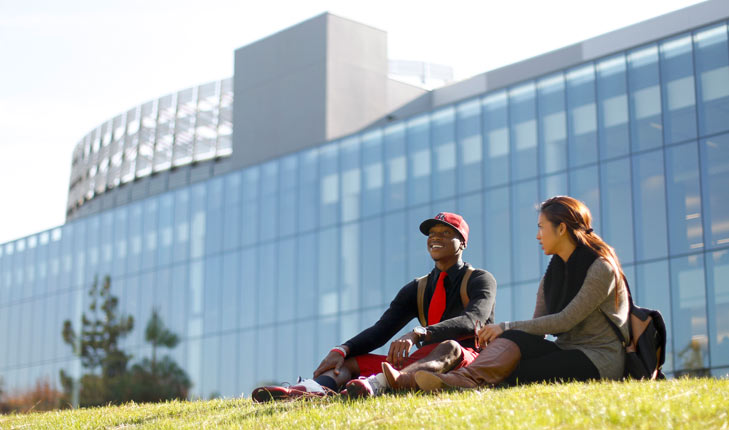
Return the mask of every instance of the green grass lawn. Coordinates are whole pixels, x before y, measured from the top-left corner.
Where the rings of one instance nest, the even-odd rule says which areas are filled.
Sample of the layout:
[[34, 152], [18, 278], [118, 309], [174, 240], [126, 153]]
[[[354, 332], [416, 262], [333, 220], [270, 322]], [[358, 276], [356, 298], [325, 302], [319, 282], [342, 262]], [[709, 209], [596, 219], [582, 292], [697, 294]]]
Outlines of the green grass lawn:
[[532, 385], [505, 389], [491, 389], [433, 394], [412, 393], [387, 395], [377, 398], [350, 402], [338, 398], [316, 399], [280, 403], [254, 404], [248, 398], [238, 399], [152, 404], [129, 404], [121, 406], [18, 415], [0, 416], [0, 429], [223, 429], [231, 428], [280, 429], [316, 428], [327, 429], [371, 428], [420, 429], [599, 429], [729, 429], [729, 380], [705, 379], [681, 379], [657, 382], [606, 382], [583, 384]]

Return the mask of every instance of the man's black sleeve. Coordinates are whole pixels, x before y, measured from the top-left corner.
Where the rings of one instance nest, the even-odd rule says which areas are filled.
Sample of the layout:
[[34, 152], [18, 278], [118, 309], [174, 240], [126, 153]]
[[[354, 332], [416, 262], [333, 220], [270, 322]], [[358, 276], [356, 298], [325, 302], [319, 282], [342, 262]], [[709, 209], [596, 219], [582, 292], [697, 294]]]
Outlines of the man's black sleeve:
[[494, 307], [497, 284], [495, 278], [488, 272], [477, 268], [468, 281], [467, 290], [469, 298], [469, 302], [464, 312], [449, 318], [446, 315], [440, 323], [428, 326], [428, 334], [427, 343], [435, 343], [450, 339], [458, 340], [467, 337], [473, 337], [476, 320], [484, 324], [494, 323]]
[[354, 337], [343, 344], [349, 348], [349, 356], [353, 356], [368, 353], [378, 348], [383, 345], [389, 340], [410, 321], [417, 316], [417, 281], [412, 281], [404, 286], [398, 293], [388, 308], [377, 322]]

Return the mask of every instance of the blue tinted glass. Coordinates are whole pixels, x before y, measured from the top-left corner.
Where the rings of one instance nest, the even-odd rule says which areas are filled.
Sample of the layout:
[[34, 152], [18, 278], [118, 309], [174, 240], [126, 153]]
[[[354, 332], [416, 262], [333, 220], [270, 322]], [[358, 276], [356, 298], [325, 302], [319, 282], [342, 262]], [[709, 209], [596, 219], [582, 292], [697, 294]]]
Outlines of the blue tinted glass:
[[342, 141], [340, 152], [342, 200], [341, 209], [341, 222], [347, 222], [360, 218], [361, 169], [360, 168], [360, 141], [358, 136], [354, 136], [346, 139]]
[[709, 247], [726, 246], [729, 242], [729, 199], [727, 199], [727, 184], [729, 184], [729, 135], [716, 136], [702, 141], [700, 146], [701, 156], [703, 197], [703, 204], [705, 220], [705, 242]]
[[259, 238], [260, 206], [260, 168], [256, 166], [243, 171], [242, 201], [241, 212], [242, 215], [241, 220], [241, 242], [243, 246], [249, 245], [257, 243]]
[[509, 112], [511, 149], [512, 153], [511, 168], [512, 180], [518, 180], [537, 176], [537, 132], [535, 86], [533, 82], [509, 89]]
[[277, 264], [279, 268], [277, 275], [277, 280], [278, 288], [276, 291], [276, 316], [277, 321], [285, 321], [295, 319], [296, 297], [297, 280], [296, 259], [296, 240], [292, 238], [280, 240], [277, 256], [278, 259]]
[[[386, 215], [384, 221], [384, 234], [386, 246], [384, 247], [385, 277], [384, 283], [385, 287], [385, 292], [384, 296], [386, 301], [391, 300], [404, 284], [410, 281], [415, 274], [409, 275], [407, 271], [406, 246], [408, 242], [405, 216], [404, 212], [394, 212]], [[415, 226], [409, 226], [413, 228], [418, 228]]]
[[205, 262], [205, 280], [203, 296], [204, 310], [203, 326], [204, 334], [215, 333], [220, 331], [220, 325], [221, 291], [222, 281], [221, 277], [222, 271], [222, 260], [219, 254], [215, 256], [208, 257]]
[[319, 231], [318, 236], [318, 291], [319, 315], [336, 314], [339, 310], [339, 298], [340, 294], [339, 275], [339, 266], [332, 263], [336, 257], [340, 253], [339, 246], [341, 232], [339, 227], [335, 227]]
[[223, 189], [224, 183], [222, 177], [218, 177], [207, 182], [206, 228], [205, 226], [206, 235], [205, 252], [208, 256], [213, 253], [218, 253], [222, 249], [223, 225], [223, 204], [224, 196]]
[[318, 174], [318, 149], [312, 149], [302, 152], [299, 156], [299, 179], [298, 192], [299, 196], [298, 205], [298, 231], [310, 231], [316, 228], [319, 224], [318, 206], [319, 197]]
[[279, 184], [280, 188], [278, 195], [278, 216], [279, 214], [278, 230], [280, 237], [284, 237], [289, 236], [295, 233], [297, 228], [297, 200], [298, 168], [298, 159], [297, 155], [293, 155], [281, 159], [280, 166], [280, 180]]
[[188, 271], [186, 265], [179, 265], [172, 268], [172, 286], [169, 307], [169, 319], [165, 321], [168, 325], [169, 329], [177, 334], [183, 339], [186, 335], [186, 323], [187, 319], [186, 306], [186, 301], [188, 289]]
[[549, 198], [560, 195], [567, 195], [569, 194], [567, 174], [565, 173], [546, 176], [541, 178], [541, 201], [547, 200]]
[[[271, 294], [271, 282], [270, 277], [266, 280], [268, 288], [264, 289], [262, 283], [259, 279], [264, 277], [261, 273], [259, 265], [259, 248], [255, 247], [242, 249], [241, 254], [239, 292], [239, 326], [245, 328], [255, 326], [258, 320], [258, 294]], [[301, 281], [305, 283], [305, 278]]]
[[317, 253], [312, 251], [318, 248], [318, 237], [316, 233], [309, 233], [297, 236], [297, 259], [296, 284], [295, 288], [296, 292], [296, 318], [311, 318], [318, 314], [317, 285]]
[[320, 148], [319, 157], [319, 162], [320, 176], [319, 180], [320, 200], [319, 212], [320, 216], [320, 225], [323, 227], [329, 226], [339, 221], [340, 195], [340, 185], [338, 156], [339, 150], [339, 143], [335, 142]]
[[191, 212], [190, 233], [190, 259], [203, 257], [204, 251], [206, 236], [206, 228], [207, 224], [206, 219], [206, 197], [207, 191], [205, 183], [201, 183], [191, 187], [191, 193], [190, 208]]
[[263, 242], [278, 237], [278, 216], [279, 168], [279, 164], [278, 159], [261, 165], [261, 181], [260, 218], [260, 240]]
[[[266, 327], [258, 330], [257, 337], [257, 344], [258, 350], [272, 351], [275, 353], [280, 350], [283, 353], [281, 346], [277, 340], [275, 327]], [[276, 381], [281, 379], [280, 375], [277, 375], [276, 360], [259, 358], [256, 363], [255, 381]]]
[[483, 180], [483, 172], [482, 168], [483, 158], [483, 148], [481, 130], [481, 101], [477, 99], [462, 103], [457, 106], [456, 134], [458, 145], [459, 160], [457, 172], [458, 172], [458, 192], [468, 192], [482, 188]]
[[703, 238], [701, 208], [701, 197], [697, 145], [694, 141], [690, 143], [666, 148], [666, 176], [670, 251], [672, 255], [684, 253], [703, 248]]
[[508, 99], [505, 90], [488, 96], [482, 100], [483, 120], [484, 150], [484, 185], [488, 187], [505, 183], [509, 181], [509, 153], [510, 149], [509, 138], [508, 105]]
[[391, 299], [383, 297], [384, 289], [384, 275], [383, 271], [384, 259], [383, 260], [384, 238], [383, 234], [384, 230], [384, 218], [378, 217], [371, 219], [367, 219], [362, 222], [362, 246], [361, 250], [362, 286], [362, 298], [361, 307], [381, 306], [385, 301]]
[[431, 196], [431, 160], [430, 137], [430, 122], [427, 115], [423, 115], [408, 121], [407, 130], [408, 172], [408, 204], [413, 205], [421, 204], [430, 200]]
[[514, 268], [514, 281], [536, 280], [540, 274], [540, 263], [539, 248], [536, 239], [536, 227], [538, 215], [538, 193], [536, 180], [513, 185], [513, 201], [512, 214], [514, 221], [512, 228], [513, 242], [512, 258], [515, 263]]
[[339, 284], [339, 289], [341, 296], [341, 309], [346, 312], [351, 311], [361, 306], [360, 295], [360, 227], [359, 223], [354, 223], [342, 226], [340, 246], [340, 264], [339, 264], [341, 280]]
[[232, 398], [241, 395], [241, 391], [238, 388], [238, 379], [237, 375], [240, 364], [238, 360], [238, 353], [237, 332], [220, 336], [220, 385], [216, 388], [219, 394], [224, 398]]
[[377, 129], [362, 136], [362, 216], [365, 217], [372, 215], [382, 213], [383, 203], [384, 172], [383, 155], [382, 129]]
[[453, 196], [456, 191], [456, 153], [455, 130], [454, 122], [455, 120], [455, 110], [452, 106], [435, 112], [431, 116], [433, 147], [434, 170], [433, 179], [433, 199], [447, 198]]
[[232, 330], [238, 327], [239, 298], [240, 280], [239, 282], [241, 253], [237, 251], [235, 252], [229, 252], [223, 255], [221, 294], [222, 298], [220, 311], [221, 317], [221, 331], [227, 331]]
[[729, 250], [722, 250], [707, 254], [707, 279], [709, 327], [709, 342], [711, 357], [710, 363], [712, 367], [729, 365]]
[[[174, 193], [174, 235], [173, 262], [180, 262], [188, 259], [189, 255], [190, 225], [190, 192], [189, 188], [184, 188]], [[114, 234], [117, 242], [120, 240], [120, 235]]]
[[[165, 193], [159, 197], [159, 219], [158, 223], [159, 227], [159, 242], [157, 260], [159, 265], [167, 265], [171, 263], [172, 259], [172, 251], [174, 232], [174, 193]], [[106, 249], [106, 244], [102, 243], [102, 261], [111, 256], [111, 248]], [[104, 237], [104, 228], [102, 225], [102, 238]], [[103, 242], [106, 240], [102, 239]]]
[[485, 263], [484, 256], [484, 207], [483, 194], [479, 193], [472, 194], [459, 197], [458, 202], [458, 213], [463, 216], [469, 226], [469, 240], [466, 249], [463, 254], [463, 259], [471, 264], [475, 267], [483, 268]]
[[634, 300], [637, 305], [653, 309], [657, 309], [661, 313], [666, 324], [667, 334], [666, 357], [666, 361], [664, 365], [664, 371], [673, 371], [673, 340], [671, 298], [668, 263], [665, 259], [660, 261], [642, 264], [638, 264], [636, 268], [636, 274], [637, 282], [630, 284]]
[[726, 119], [726, 114], [729, 110], [729, 45], [727, 41], [727, 27], [724, 23], [695, 32], [694, 37], [695, 66], [697, 79], [697, 89], [699, 117], [699, 131], [701, 137], [729, 129], [729, 123]]
[[675, 352], [675, 366], [676, 370], [690, 371], [708, 367], [709, 363], [708, 350], [708, 338], [706, 318], [706, 295], [703, 254], [675, 258], [670, 260], [672, 295], [673, 302], [672, 317]]
[[596, 67], [597, 71], [598, 128], [601, 159], [611, 158], [627, 154], [630, 149], [630, 139], [628, 121], [628, 108], [626, 62], [625, 57], [621, 54], [598, 62]]
[[[310, 374], [318, 365], [323, 357], [324, 350], [318, 351], [316, 339], [317, 335], [317, 327], [316, 320], [305, 320], [296, 324], [296, 338], [295, 345], [297, 353], [296, 370], [294, 374], [299, 375]], [[338, 344], [344, 341], [340, 339], [335, 342]]]
[[566, 75], [569, 141], [569, 158], [570, 166], [579, 166], [597, 161], [597, 111], [595, 99], [595, 71], [592, 63], [569, 70]]
[[512, 259], [511, 240], [512, 218], [510, 207], [510, 191], [507, 187], [486, 191], [485, 196], [484, 224], [485, 234], [485, 269], [492, 273], [500, 285], [511, 282], [511, 265]]
[[567, 165], [567, 124], [565, 104], [565, 87], [563, 75], [561, 73], [541, 79], [538, 83], [539, 136], [541, 173], [550, 173], [566, 169]]
[[241, 218], [241, 186], [242, 176], [240, 172], [236, 172], [225, 177], [224, 192], [223, 229], [223, 250], [237, 249], [240, 245], [241, 235], [241, 225], [243, 221]]
[[258, 261], [259, 265], [258, 269], [260, 274], [257, 278], [258, 302], [257, 312], [259, 325], [271, 324], [275, 321], [277, 313], [277, 275], [279, 268], [277, 258], [278, 247], [276, 242], [271, 243], [263, 243], [258, 249], [260, 253]]
[[432, 218], [435, 213], [445, 211], [454, 213], [455, 209], [444, 207], [442, 210], [439, 201], [439, 205], [431, 214], [431, 208], [428, 206], [408, 209], [406, 229], [408, 233], [407, 246], [408, 275], [410, 279], [416, 276], [421, 276], [430, 272], [433, 267], [433, 262], [428, 252], [426, 243], [427, 237], [419, 230], [419, 226], [425, 219]]
[[601, 193], [602, 227], [600, 234], [606, 242], [614, 248], [621, 262], [627, 264], [634, 261], [634, 245], [633, 240], [634, 236], [633, 221], [632, 215], [633, 211], [631, 187], [631, 171], [629, 159], [621, 159], [604, 163], [601, 169]]
[[628, 77], [630, 96], [631, 130], [633, 152], [656, 147], [661, 145], [663, 140], [662, 134], [661, 103], [661, 95], [659, 83], [658, 50], [654, 44], [645, 48], [641, 48], [630, 52], [628, 56]]
[[143, 207], [141, 202], [130, 205], [129, 209], [129, 228], [128, 226], [129, 242], [127, 260], [127, 273], [135, 273], [139, 272], [141, 265], [141, 255], [143, 240], [142, 234], [143, 226]]
[[203, 331], [203, 319], [204, 305], [203, 301], [204, 297], [204, 284], [205, 280], [204, 263], [201, 259], [190, 263], [189, 268], [187, 304], [188, 313], [187, 324], [187, 333], [188, 337], [198, 337], [202, 335]]
[[601, 217], [600, 192], [598, 172], [597, 166], [582, 168], [569, 171], [570, 195], [586, 204], [590, 211], [592, 216], [592, 227], [601, 235]]
[[408, 174], [406, 154], [405, 131], [405, 127], [403, 123], [399, 123], [385, 128], [384, 139], [386, 177], [385, 200], [385, 210], [389, 211], [395, 209], [404, 208], [406, 201], [406, 183]]
[[[276, 355], [275, 364], [278, 380], [284, 380], [292, 378], [292, 375], [298, 375], [295, 363], [298, 361], [298, 354], [288, 354], [282, 353]], [[279, 342], [278, 349], [284, 353], [288, 348], [282, 345], [295, 345], [296, 341], [296, 323], [289, 323], [287, 324], [280, 324], [276, 326], [276, 338]], [[313, 369], [309, 369], [308, 372], [301, 374], [311, 374]]]
[[511, 289], [513, 297], [513, 306], [514, 310], [513, 319], [517, 321], [522, 320], [528, 320], [533, 318], [537, 292], [539, 284], [538, 280], [514, 285]]
[[683, 35], [664, 42], [660, 45], [661, 70], [664, 120], [664, 137], [667, 144], [696, 138], [696, 120], [694, 74], [691, 39], [691, 35]]
[[256, 364], [258, 360], [257, 354], [251, 354], [252, 346], [257, 346], [257, 330], [247, 330], [238, 333], [238, 348], [239, 348], [237, 365], [238, 371], [238, 392], [249, 393], [256, 387], [261, 380], [257, 372]]
[[634, 157], [633, 166], [633, 200], [635, 227], [636, 251], [636, 259], [640, 261], [648, 259], [663, 257], [667, 255], [667, 232], [665, 194], [662, 151], [655, 151]]

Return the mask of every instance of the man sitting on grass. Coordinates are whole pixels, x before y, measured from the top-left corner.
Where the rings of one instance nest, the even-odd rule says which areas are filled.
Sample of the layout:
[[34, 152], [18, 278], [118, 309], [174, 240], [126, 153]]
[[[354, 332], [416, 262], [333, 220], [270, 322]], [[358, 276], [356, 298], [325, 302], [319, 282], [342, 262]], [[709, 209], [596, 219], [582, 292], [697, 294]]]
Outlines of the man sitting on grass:
[[[436, 266], [428, 275], [410, 282], [403, 287], [377, 322], [343, 344], [332, 348], [313, 373], [314, 378], [301, 380], [294, 386], [267, 386], [255, 388], [251, 397], [258, 402], [289, 399], [304, 396], [321, 396], [338, 392], [342, 386], [348, 397], [362, 397], [378, 395], [388, 389], [416, 389], [413, 374], [421, 369], [439, 373], [466, 366], [478, 355], [474, 349], [474, 333], [477, 322], [489, 324], [494, 321], [495, 279], [488, 271], [474, 268], [462, 261], [462, 253], [468, 242], [469, 226], [460, 215], [442, 212], [420, 224], [420, 231], [427, 236], [427, 249]], [[414, 318], [418, 318], [422, 324], [391, 343], [387, 356], [369, 353], [383, 345]], [[413, 345], [419, 346], [418, 350], [410, 354]]]

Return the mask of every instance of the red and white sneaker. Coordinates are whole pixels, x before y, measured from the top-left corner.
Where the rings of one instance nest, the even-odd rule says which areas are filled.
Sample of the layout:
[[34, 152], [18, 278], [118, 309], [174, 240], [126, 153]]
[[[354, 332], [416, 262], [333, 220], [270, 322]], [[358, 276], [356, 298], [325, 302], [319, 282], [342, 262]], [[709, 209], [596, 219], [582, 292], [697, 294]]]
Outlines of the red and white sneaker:
[[271, 401], [279, 401], [292, 400], [304, 397], [323, 397], [327, 395], [330, 390], [322, 386], [312, 379], [302, 379], [300, 378], [296, 385], [288, 386], [264, 386], [254, 389], [251, 395], [254, 402], [261, 403]]
[[[389, 388], [386, 384], [386, 381], [380, 381], [376, 375], [368, 377], [362, 377], [348, 382], [345, 387], [346, 395], [349, 399], [373, 397], [374, 396], [378, 396], [382, 394]], [[384, 375], [380, 374], [384, 378]]]

